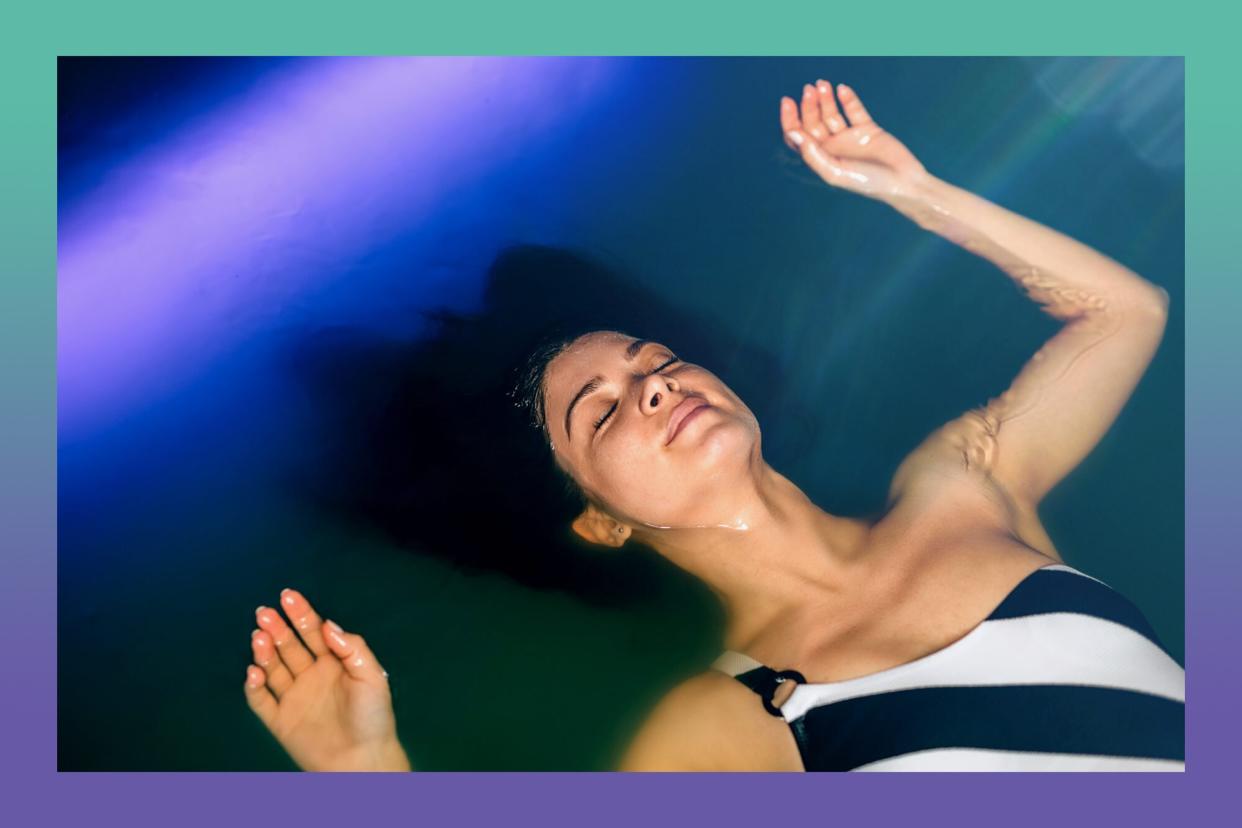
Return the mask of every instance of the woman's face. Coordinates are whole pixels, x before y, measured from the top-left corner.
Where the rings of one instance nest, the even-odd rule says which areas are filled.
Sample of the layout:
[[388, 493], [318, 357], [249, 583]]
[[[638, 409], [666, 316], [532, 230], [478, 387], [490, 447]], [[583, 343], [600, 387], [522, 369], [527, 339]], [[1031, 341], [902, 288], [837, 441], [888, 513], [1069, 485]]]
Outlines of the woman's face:
[[678, 360], [671, 350], [659, 344], [614, 332], [595, 332], [582, 337], [551, 361], [544, 375], [546, 420], [555, 457], [577, 482], [618, 521], [661, 527], [712, 526], [728, 518], [719, 514], [723, 494], [741, 483], [759, 457], [760, 429], [752, 411], [720, 380], [704, 368]]

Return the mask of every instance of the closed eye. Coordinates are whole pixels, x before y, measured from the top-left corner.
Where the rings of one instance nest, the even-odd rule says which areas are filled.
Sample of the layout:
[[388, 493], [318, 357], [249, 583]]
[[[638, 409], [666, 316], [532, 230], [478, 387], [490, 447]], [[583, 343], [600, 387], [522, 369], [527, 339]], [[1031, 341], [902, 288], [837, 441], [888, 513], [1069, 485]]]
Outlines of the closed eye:
[[618, 404], [614, 402], [614, 403], [603, 416], [594, 424], [595, 430], [599, 430], [603, 424], [611, 415], [615, 410]]
[[[618, 406], [618, 402], [614, 402], [613, 404], [603, 416], [593, 424], [596, 431], [600, 429], [606, 420], [611, 416]], [[652, 370], [652, 373], [658, 373], [679, 360], [674, 356]]]

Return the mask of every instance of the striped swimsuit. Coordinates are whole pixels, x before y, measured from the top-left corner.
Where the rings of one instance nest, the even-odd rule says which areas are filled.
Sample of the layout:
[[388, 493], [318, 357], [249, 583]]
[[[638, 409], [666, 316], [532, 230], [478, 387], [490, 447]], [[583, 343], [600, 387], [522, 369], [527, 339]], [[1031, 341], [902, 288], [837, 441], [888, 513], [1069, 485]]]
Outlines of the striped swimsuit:
[[[1030, 573], [979, 626], [947, 647], [903, 665], [846, 681], [809, 684], [797, 670], [775, 670], [741, 653], [726, 650], [711, 666], [738, 679], [759, 694], [766, 709], [789, 723], [806, 771], [1065, 771], [1096, 770], [1115, 771], [1184, 770], [1184, 670], [1170, 657], [1137, 607], [1103, 583], [1066, 565], [1052, 564]], [[798, 683], [779, 709], [770, 701], [777, 685], [789, 679]]]

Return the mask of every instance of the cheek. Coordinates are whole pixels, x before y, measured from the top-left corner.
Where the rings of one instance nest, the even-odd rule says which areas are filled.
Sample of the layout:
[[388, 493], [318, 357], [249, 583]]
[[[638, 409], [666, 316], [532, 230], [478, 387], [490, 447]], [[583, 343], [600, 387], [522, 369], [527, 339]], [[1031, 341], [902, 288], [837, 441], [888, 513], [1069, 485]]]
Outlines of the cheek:
[[628, 482], [659, 474], [664, 459], [650, 440], [641, 440], [637, 434], [612, 434], [605, 437], [597, 447], [594, 466], [601, 480], [612, 482]]
[[629, 515], [645, 515], [654, 503], [668, 498], [677, 482], [667, 458], [653, 446], [647, 445], [636, 439], [623, 439], [621, 435], [611, 435], [614, 439], [603, 439], [597, 447], [591, 462], [590, 483], [592, 488], [605, 502]]

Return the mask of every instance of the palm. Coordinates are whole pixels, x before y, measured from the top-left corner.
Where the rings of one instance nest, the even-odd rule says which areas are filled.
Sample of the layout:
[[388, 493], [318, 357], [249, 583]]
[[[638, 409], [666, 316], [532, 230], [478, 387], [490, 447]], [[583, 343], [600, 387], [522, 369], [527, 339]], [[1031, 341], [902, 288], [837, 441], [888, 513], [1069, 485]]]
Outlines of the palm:
[[829, 184], [881, 200], [890, 200], [908, 192], [926, 173], [922, 164], [899, 140], [874, 122], [854, 91], [844, 84], [837, 85], [845, 113], [838, 109], [831, 85], [821, 80], [817, 86], [805, 85], [803, 92], [801, 113], [792, 99], [785, 97], [781, 99], [781, 123], [788, 145], [799, 152], [808, 166]]
[[328, 765], [334, 756], [346, 755], [368, 745], [382, 742], [395, 728], [390, 696], [386, 689], [350, 677], [337, 659], [319, 658], [311, 666], [296, 677], [293, 684], [280, 700], [279, 710], [272, 728], [273, 733], [300, 766], [309, 768]]

